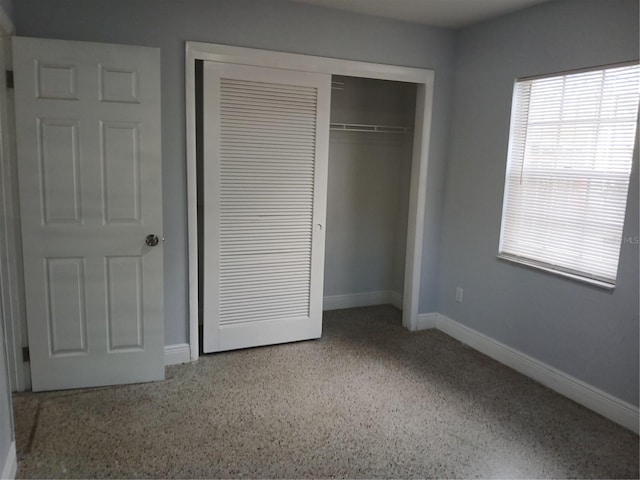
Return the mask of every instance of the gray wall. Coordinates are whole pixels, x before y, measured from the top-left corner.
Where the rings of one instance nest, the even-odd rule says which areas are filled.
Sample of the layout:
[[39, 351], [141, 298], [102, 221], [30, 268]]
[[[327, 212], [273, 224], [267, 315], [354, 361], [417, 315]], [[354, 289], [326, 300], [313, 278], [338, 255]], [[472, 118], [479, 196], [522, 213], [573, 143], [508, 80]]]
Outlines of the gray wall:
[[[0, 472], [4, 466], [14, 436], [12, 408], [11, 401], [11, 393], [8, 379], [8, 375], [6, 353], [6, 344], [4, 330], [4, 320], [2, 317], [3, 308], [2, 303], [2, 298], [0, 298]], [[12, 18], [13, 4], [13, 0], [0, 0], [0, 7]], [[0, 263], [0, 269], [4, 267]]]
[[325, 296], [384, 291], [402, 292], [402, 274], [404, 270], [404, 258], [399, 262], [396, 254], [398, 242], [406, 242], [406, 232], [400, 232], [398, 218], [408, 213], [408, 202], [401, 201], [401, 196], [408, 192], [411, 152], [408, 139], [397, 135], [350, 132], [331, 132], [329, 158], [324, 291]]
[[436, 84], [427, 208], [425, 246], [422, 274], [423, 290], [420, 305], [421, 312], [435, 311], [437, 300], [438, 258], [443, 181], [449, 120], [455, 35], [452, 31], [303, 5], [280, 0], [21, 0], [15, 6], [18, 35], [156, 46], [162, 48], [163, 170], [165, 241], [165, 270], [170, 273], [165, 281], [166, 344], [186, 342], [188, 337], [187, 306], [187, 247], [184, 112], [184, 42], [190, 40], [416, 67], [436, 69]]
[[[324, 296], [383, 291], [403, 292], [403, 281], [412, 145], [412, 135], [380, 133], [331, 131], [329, 152]], [[331, 123], [346, 123], [413, 126], [416, 96], [416, 86], [407, 83], [334, 76], [332, 80], [342, 82], [341, 89], [331, 91]]]
[[[6, 349], [3, 318], [0, 317], [0, 472], [2, 471], [14, 436], [12, 408], [11, 401], [11, 393], [9, 384], [6, 357]], [[0, 316], [2, 311], [1, 304], [2, 300], [0, 297]]]
[[0, 6], [9, 17], [13, 20], [14, 16], [13, 14], [14, 8], [14, 0], [0, 0]]
[[[638, 0], [568, 0], [552, 2], [465, 29], [459, 32], [450, 155], [448, 164], [441, 255], [441, 288], [439, 296], [439, 311], [447, 316], [633, 404], [638, 406], [639, 270], [638, 245], [626, 244], [622, 247], [617, 286], [613, 293], [523, 267], [497, 260], [513, 81], [516, 77], [553, 72], [638, 59]], [[637, 150], [626, 216], [624, 236], [638, 238], [638, 161]], [[464, 287], [464, 303], [457, 303], [454, 299], [456, 286]]]

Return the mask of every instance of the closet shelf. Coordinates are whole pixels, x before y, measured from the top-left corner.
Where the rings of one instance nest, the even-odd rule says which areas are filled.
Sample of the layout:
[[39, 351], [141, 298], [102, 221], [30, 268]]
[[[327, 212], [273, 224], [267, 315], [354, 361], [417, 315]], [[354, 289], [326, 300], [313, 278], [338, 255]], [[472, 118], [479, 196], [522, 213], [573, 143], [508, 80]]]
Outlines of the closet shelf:
[[343, 131], [374, 132], [372, 133], [386, 133], [409, 134], [413, 131], [411, 128], [406, 126], [384, 125], [370, 125], [362, 124], [340, 123], [330, 123], [330, 130]]

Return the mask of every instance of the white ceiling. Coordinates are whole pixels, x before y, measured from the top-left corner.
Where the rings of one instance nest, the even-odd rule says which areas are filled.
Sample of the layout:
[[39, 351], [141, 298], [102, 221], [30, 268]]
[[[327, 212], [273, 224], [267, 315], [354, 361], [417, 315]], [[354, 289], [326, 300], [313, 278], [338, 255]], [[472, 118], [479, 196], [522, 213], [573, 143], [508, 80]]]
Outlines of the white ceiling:
[[550, 0], [293, 0], [298, 2], [377, 16], [384, 17], [442, 27], [457, 28], [467, 26], [474, 23], [541, 3]]

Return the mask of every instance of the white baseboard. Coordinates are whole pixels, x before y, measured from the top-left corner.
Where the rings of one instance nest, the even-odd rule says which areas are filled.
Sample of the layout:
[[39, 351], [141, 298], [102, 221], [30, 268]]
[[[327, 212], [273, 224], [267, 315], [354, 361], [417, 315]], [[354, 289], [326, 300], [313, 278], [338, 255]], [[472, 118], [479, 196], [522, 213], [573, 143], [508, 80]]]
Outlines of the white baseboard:
[[14, 440], [10, 446], [9, 450], [2, 469], [2, 475], [0, 478], [4, 480], [6, 479], [11, 480], [15, 479], [17, 471], [17, 465], [16, 444]]
[[168, 345], [164, 347], [165, 366], [174, 365], [176, 364], [187, 363], [191, 361], [191, 355], [190, 348], [189, 344], [180, 344]]
[[388, 304], [392, 304], [398, 308], [402, 308], [402, 295], [395, 292], [387, 291], [378, 291], [376, 292], [368, 292], [342, 295], [324, 296], [323, 301], [323, 310], [332, 310], [367, 306]]
[[[586, 407], [615, 422], [637, 433], [639, 432], [639, 411], [637, 407], [542, 362], [438, 313], [436, 317], [435, 328], [488, 356]], [[423, 314], [422, 316], [435, 314]]]
[[416, 330], [420, 330], [431, 329], [436, 328], [437, 320], [439, 313], [425, 313], [423, 314], [419, 314], [418, 317], [417, 327]]
[[389, 291], [388, 293], [389, 297], [389, 303], [398, 309], [401, 310], [403, 309], [403, 295], [397, 292], [393, 291]]

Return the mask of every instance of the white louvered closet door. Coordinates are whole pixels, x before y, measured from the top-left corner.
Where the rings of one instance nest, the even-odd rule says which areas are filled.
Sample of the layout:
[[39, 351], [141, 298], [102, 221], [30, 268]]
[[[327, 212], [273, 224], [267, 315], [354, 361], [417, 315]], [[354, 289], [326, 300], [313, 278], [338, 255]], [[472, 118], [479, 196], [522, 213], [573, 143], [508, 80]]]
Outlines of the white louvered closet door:
[[204, 174], [203, 182], [204, 198], [203, 285], [204, 349], [205, 353], [317, 338], [321, 336], [330, 94], [330, 75], [210, 62], [204, 62], [203, 102]]

